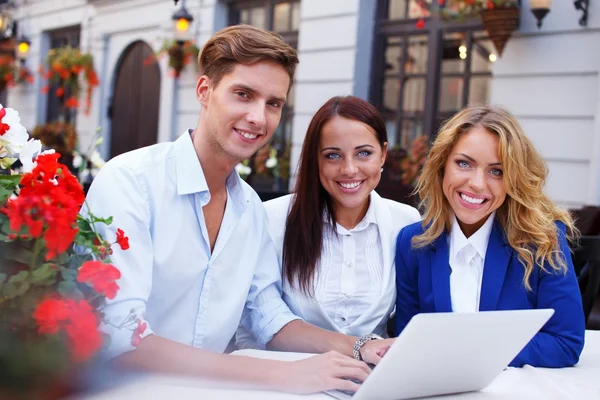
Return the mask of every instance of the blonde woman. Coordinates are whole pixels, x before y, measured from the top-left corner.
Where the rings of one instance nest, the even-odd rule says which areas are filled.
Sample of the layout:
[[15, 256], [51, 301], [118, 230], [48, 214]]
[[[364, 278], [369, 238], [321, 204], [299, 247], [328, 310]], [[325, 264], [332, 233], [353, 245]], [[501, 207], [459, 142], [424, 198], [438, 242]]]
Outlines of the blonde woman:
[[512, 362], [510, 366], [567, 367], [576, 364], [583, 348], [585, 326], [580, 294], [574, 272], [567, 241], [577, 234], [569, 214], [553, 204], [542, 192], [547, 172], [546, 165], [513, 116], [503, 109], [489, 106], [468, 107], [456, 115], [442, 127], [430, 151], [417, 187], [424, 213], [423, 221], [406, 227], [398, 234], [396, 252], [397, 288], [396, 327], [398, 335], [415, 314], [435, 312], [468, 312], [517, 309], [553, 308], [556, 313]]

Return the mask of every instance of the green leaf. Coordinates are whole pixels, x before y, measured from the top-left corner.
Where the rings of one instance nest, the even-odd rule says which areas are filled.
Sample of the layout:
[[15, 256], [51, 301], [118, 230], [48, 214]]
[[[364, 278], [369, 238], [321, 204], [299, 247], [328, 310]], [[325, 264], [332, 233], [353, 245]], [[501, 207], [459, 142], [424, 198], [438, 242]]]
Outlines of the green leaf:
[[77, 221], [78, 225], [79, 231], [83, 233], [89, 232], [93, 232], [90, 222], [86, 219], [80, 218], [79, 217]]
[[81, 292], [77, 287], [77, 284], [73, 281], [62, 281], [58, 287], [58, 291], [62, 296], [70, 298], [80, 299], [85, 298]]
[[17, 283], [21, 283], [27, 280], [28, 279], [30, 274], [29, 271], [23, 270], [17, 273], [9, 278], [9, 282]]
[[14, 260], [26, 265], [31, 265], [33, 260], [33, 252], [21, 246], [13, 246], [3, 257], [10, 260]]
[[94, 222], [98, 222], [103, 223], [107, 225], [111, 225], [113, 220], [113, 218], [112, 216], [107, 218], [102, 218], [92, 215], [92, 221]]
[[32, 272], [32, 283], [39, 285], [44, 285], [48, 286], [56, 282], [56, 278], [57, 272], [56, 267], [52, 264], [44, 264], [37, 268]]
[[74, 282], [76, 279], [78, 272], [76, 269], [72, 269], [64, 267], [60, 267], [60, 271], [62, 276], [65, 281]]
[[27, 279], [28, 279], [30, 274], [29, 271], [20, 271], [20, 272], [10, 277], [7, 282], [3, 287], [3, 292], [4, 296], [10, 299], [24, 295], [30, 287], [30, 284]]

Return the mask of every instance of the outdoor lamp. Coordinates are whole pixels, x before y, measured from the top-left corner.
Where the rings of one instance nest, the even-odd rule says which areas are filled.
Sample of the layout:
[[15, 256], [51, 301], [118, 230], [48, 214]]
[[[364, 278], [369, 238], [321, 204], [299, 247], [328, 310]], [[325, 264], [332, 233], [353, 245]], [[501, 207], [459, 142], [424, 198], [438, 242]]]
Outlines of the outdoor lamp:
[[4, 38], [13, 36], [12, 35], [12, 20], [11, 15], [3, 11], [1, 12], [0, 13], [0, 37], [4, 37]]
[[18, 38], [17, 43], [17, 48], [16, 46], [17, 54], [17, 59], [23, 64], [24, 64], [26, 60], [29, 53], [30, 47], [31, 42], [30, 41], [26, 36], [22, 35]]
[[542, 25], [542, 21], [544, 18], [550, 11], [552, 0], [530, 0], [531, 11], [537, 19], [537, 24], [538, 30]]
[[185, 0], [183, 0], [181, 8], [173, 14], [172, 19], [174, 22], [174, 33], [175, 39], [178, 43], [182, 44], [189, 39], [190, 24], [193, 20], [192, 16], [185, 7]]
[[590, 0], [575, 0], [574, 5], [576, 9], [582, 11], [582, 15], [579, 21], [580, 26], [584, 27], [587, 26], [588, 15], [589, 1]]

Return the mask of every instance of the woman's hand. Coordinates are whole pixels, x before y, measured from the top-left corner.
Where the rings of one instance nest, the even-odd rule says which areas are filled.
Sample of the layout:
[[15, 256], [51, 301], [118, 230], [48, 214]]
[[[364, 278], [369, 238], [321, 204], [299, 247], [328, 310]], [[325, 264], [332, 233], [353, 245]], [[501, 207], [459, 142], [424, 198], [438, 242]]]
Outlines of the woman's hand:
[[360, 351], [361, 356], [364, 361], [368, 363], [377, 365], [381, 360], [391, 346], [394, 342], [395, 338], [387, 339], [371, 340], [364, 344]]
[[332, 351], [323, 354], [315, 356], [302, 360], [286, 363], [282, 367], [276, 376], [274, 384], [277, 389], [287, 392], [301, 394], [307, 394], [332, 390], [339, 390], [355, 392], [360, 388], [360, 384], [367, 378], [371, 370], [367, 364], [336, 352]]

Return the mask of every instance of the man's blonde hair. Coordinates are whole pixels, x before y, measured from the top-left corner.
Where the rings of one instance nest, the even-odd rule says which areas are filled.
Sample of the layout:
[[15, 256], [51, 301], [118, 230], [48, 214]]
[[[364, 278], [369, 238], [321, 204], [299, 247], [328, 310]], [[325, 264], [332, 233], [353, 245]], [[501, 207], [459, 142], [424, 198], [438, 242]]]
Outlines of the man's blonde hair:
[[445, 231], [450, 232], [452, 210], [443, 192], [444, 167], [449, 156], [459, 137], [477, 126], [499, 137], [499, 156], [503, 170], [503, 182], [507, 195], [506, 199], [497, 211], [496, 215], [504, 229], [509, 245], [517, 252], [519, 260], [525, 265], [524, 286], [531, 291], [529, 279], [536, 265], [547, 272], [546, 263], [553, 272], [566, 272], [567, 268], [565, 257], [569, 254], [561, 254], [555, 220], [566, 224], [568, 237], [572, 239], [578, 234], [571, 217], [567, 211], [555, 206], [542, 191], [548, 171], [546, 164], [513, 115], [504, 109], [493, 106], [472, 106], [462, 110], [442, 126], [429, 152], [415, 190], [419, 195], [424, 213], [423, 219], [424, 233], [413, 238], [413, 247], [422, 248], [430, 244]]
[[250, 65], [262, 61], [272, 61], [282, 66], [287, 72], [290, 78], [290, 88], [293, 81], [298, 59], [296, 50], [284, 41], [278, 34], [248, 25], [234, 25], [221, 30], [212, 36], [203, 47], [198, 57], [198, 67], [200, 75], [206, 75], [212, 82], [216, 86], [224, 76], [232, 71], [236, 64]]

